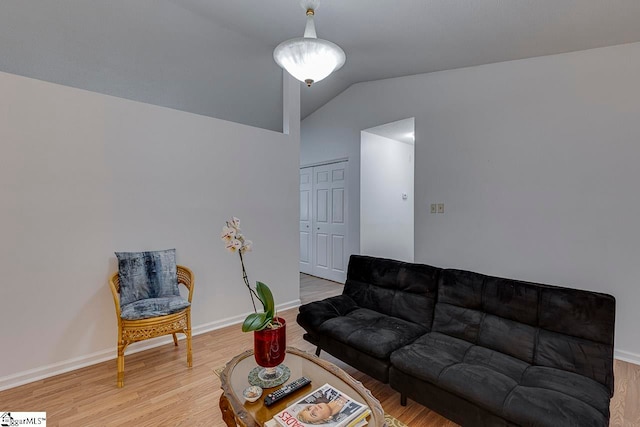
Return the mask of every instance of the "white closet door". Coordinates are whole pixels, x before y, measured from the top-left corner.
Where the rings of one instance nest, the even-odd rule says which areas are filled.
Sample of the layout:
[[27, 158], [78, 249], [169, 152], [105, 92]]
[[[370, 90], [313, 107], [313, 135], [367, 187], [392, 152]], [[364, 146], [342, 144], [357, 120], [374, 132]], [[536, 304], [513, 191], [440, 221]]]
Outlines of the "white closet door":
[[312, 206], [313, 210], [312, 227], [313, 232], [312, 239], [313, 254], [312, 259], [312, 275], [343, 283], [346, 279], [347, 260], [347, 207], [346, 190], [347, 162], [341, 162], [327, 165], [313, 167], [313, 195]]

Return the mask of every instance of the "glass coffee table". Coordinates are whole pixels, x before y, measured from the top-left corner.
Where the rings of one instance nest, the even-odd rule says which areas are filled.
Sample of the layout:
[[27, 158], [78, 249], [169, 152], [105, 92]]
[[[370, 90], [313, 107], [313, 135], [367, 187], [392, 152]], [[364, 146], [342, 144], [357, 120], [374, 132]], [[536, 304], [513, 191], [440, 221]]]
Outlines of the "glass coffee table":
[[[368, 422], [368, 426], [379, 427], [385, 426], [384, 412], [378, 400], [373, 397], [370, 391], [344, 371], [333, 364], [308, 353], [292, 347], [288, 347], [284, 363], [291, 371], [290, 379], [284, 384], [280, 386], [264, 390], [262, 397], [253, 403], [246, 402], [243, 396], [243, 390], [249, 386], [248, 377], [249, 372], [257, 366], [253, 354], [253, 350], [249, 350], [233, 358], [225, 367], [220, 376], [223, 391], [219, 402], [224, 421], [228, 427], [261, 427], [276, 414], [298, 399], [327, 383], [366, 405], [370, 408], [371, 412]], [[264, 406], [264, 397], [271, 392], [303, 376], [309, 378], [312, 383], [268, 407]]]

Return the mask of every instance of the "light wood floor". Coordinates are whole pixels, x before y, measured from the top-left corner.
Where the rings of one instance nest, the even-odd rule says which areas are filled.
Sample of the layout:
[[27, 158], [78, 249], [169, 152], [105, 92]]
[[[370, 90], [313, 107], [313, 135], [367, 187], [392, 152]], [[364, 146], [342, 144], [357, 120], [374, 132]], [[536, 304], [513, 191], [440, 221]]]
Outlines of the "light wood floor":
[[[237, 325], [197, 336], [193, 338], [194, 366], [190, 369], [186, 367], [186, 354], [184, 340], [177, 348], [170, 344], [126, 357], [125, 376], [125, 388], [116, 389], [116, 360], [110, 361], [8, 390], [0, 393], [0, 410], [23, 411], [47, 411], [47, 426], [193, 426], [224, 427], [217, 403], [221, 394], [219, 378], [212, 371], [239, 353], [252, 347], [252, 335], [242, 333]], [[340, 366], [364, 384], [380, 400], [384, 410], [412, 427], [435, 427], [456, 425], [410, 399], [406, 408], [399, 405], [399, 395], [388, 386], [358, 372], [323, 352], [322, 357]], [[615, 361], [616, 391], [611, 404], [612, 409], [611, 426], [640, 426], [640, 366]], [[342, 285], [301, 274], [301, 297], [302, 303], [342, 293]], [[279, 313], [287, 319], [288, 344], [312, 352], [314, 347], [302, 339], [303, 330], [295, 323], [297, 308]]]

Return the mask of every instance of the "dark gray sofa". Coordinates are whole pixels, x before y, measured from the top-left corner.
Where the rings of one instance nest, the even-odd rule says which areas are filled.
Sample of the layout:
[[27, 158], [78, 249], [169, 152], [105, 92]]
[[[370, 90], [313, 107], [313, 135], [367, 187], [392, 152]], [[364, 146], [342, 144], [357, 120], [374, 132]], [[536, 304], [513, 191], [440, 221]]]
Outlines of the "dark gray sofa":
[[608, 426], [609, 402], [613, 392], [613, 352], [615, 300], [612, 296], [594, 292], [536, 284], [482, 275], [477, 273], [354, 255], [350, 260], [347, 278], [342, 295], [301, 306], [297, 321], [306, 330], [305, 339], [338, 358], [399, 391], [403, 403], [410, 398], [463, 425], [588, 426]]

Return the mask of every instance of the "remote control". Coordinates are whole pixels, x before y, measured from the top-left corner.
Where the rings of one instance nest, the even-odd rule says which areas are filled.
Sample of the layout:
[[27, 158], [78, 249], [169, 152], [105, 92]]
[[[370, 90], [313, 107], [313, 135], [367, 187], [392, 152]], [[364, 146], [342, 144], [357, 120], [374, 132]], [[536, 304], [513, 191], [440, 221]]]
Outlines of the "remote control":
[[264, 402], [265, 406], [270, 406], [282, 399], [293, 393], [299, 389], [311, 383], [311, 380], [305, 377], [302, 377], [275, 391], [269, 394], [265, 397]]

